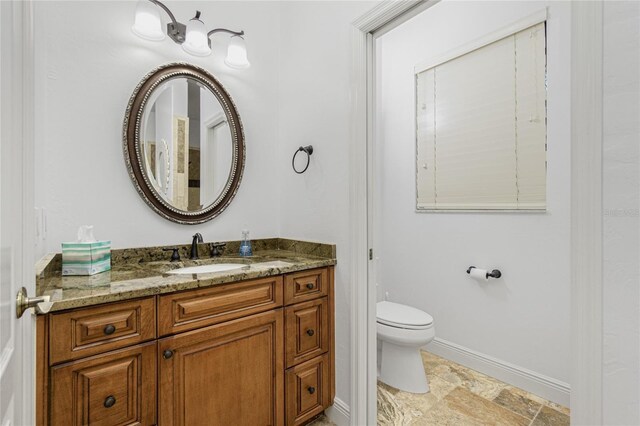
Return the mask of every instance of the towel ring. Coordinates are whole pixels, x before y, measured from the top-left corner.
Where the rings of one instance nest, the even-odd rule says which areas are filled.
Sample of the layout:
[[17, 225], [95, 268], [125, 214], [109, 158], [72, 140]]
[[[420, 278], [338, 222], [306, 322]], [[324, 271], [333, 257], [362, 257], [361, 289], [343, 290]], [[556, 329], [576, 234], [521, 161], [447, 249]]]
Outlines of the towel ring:
[[[300, 146], [296, 152], [294, 154], [292, 160], [292, 167], [294, 171], [298, 174], [302, 174], [303, 173], [308, 169], [310, 162], [310, 157], [313, 153], [313, 145], [309, 145], [304, 147]], [[307, 161], [305, 166], [303, 170], [299, 171], [296, 169], [295, 165], [295, 161], [296, 157], [299, 152], [305, 152], [307, 156]]]

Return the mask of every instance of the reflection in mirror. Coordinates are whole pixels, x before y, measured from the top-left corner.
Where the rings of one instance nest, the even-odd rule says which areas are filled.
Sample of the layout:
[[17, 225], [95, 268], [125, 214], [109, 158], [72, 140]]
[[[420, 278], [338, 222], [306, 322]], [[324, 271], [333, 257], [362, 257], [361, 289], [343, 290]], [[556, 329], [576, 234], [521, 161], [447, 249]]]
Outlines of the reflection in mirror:
[[221, 196], [229, 180], [233, 162], [233, 143], [231, 131], [224, 110], [215, 95], [206, 87], [196, 80], [188, 77], [177, 77], [165, 81], [153, 90], [142, 114], [140, 142], [143, 161], [143, 170], [154, 189], [165, 201], [176, 209], [190, 212], [199, 211], [211, 205]]

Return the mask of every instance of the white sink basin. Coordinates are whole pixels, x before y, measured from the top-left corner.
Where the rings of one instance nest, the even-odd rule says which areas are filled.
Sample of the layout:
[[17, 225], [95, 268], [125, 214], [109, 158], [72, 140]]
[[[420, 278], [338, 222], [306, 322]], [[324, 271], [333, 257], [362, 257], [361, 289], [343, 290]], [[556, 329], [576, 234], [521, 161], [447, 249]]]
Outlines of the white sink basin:
[[223, 272], [242, 268], [248, 266], [244, 264], [222, 263], [216, 264], [205, 265], [190, 267], [181, 268], [173, 270], [166, 272], [169, 274], [199, 274], [212, 273]]

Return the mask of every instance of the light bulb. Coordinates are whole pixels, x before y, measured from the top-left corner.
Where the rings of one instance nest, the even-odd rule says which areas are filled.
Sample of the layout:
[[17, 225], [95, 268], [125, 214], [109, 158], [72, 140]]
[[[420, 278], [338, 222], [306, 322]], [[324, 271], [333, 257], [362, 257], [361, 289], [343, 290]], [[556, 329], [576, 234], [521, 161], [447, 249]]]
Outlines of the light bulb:
[[250, 67], [250, 62], [248, 61], [247, 54], [246, 44], [244, 38], [240, 36], [232, 36], [229, 43], [227, 55], [225, 59], [225, 64], [230, 67], [236, 69], [244, 69]]
[[203, 22], [199, 18], [201, 12], [197, 11], [196, 16], [187, 23], [186, 30], [186, 35], [184, 43], [181, 45], [184, 51], [195, 56], [207, 56], [211, 54], [211, 50], [208, 44], [208, 36]]
[[134, 24], [132, 27], [132, 31], [138, 36], [144, 39], [152, 41], [161, 41], [165, 39], [165, 34], [162, 30], [162, 25], [160, 16], [160, 12], [157, 6], [151, 3], [147, 0], [141, 0], [137, 2]]

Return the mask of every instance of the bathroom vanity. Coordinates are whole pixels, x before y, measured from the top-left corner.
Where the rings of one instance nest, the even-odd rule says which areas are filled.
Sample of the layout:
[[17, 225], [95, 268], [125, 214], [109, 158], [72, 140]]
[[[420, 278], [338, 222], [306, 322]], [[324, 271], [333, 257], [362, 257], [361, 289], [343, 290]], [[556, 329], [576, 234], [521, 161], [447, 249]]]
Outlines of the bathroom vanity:
[[[254, 256], [250, 258], [225, 256], [191, 261], [170, 262], [163, 247], [112, 251], [113, 266], [110, 272], [88, 277], [61, 277], [59, 255], [48, 256], [38, 266], [38, 295], [49, 295], [53, 304], [50, 312], [37, 317], [37, 425], [301, 425], [316, 417], [333, 403], [335, 389], [334, 358], [334, 283], [335, 246], [278, 239], [254, 241]], [[241, 268], [222, 272], [184, 275], [166, 273], [180, 267], [227, 262], [247, 264]], [[186, 257], [188, 246], [180, 246], [178, 251]], [[201, 245], [201, 253], [207, 253], [207, 245]], [[234, 244], [229, 242], [229, 252], [233, 252]]]
[[[191, 246], [159, 247], [111, 250], [112, 270], [91, 276], [62, 276], [61, 255], [47, 256], [37, 267], [37, 296], [50, 296], [50, 310], [37, 316], [37, 426], [99, 425], [104, 426], [143, 425], [181, 426], [238, 425], [259, 426], [299, 425], [307, 423], [333, 404], [335, 390], [334, 357], [334, 286], [335, 246], [282, 239], [253, 240], [253, 257], [221, 255], [220, 244], [200, 244], [202, 236], [196, 232]], [[186, 63], [162, 64], [142, 78], [129, 99], [123, 125], [123, 152], [127, 169], [137, 192], [153, 211], [168, 220], [182, 224], [200, 224], [215, 218], [229, 205], [238, 190], [244, 169], [245, 143], [241, 118], [230, 95], [215, 77], [202, 68]], [[227, 253], [239, 253], [239, 243], [226, 242]]]

